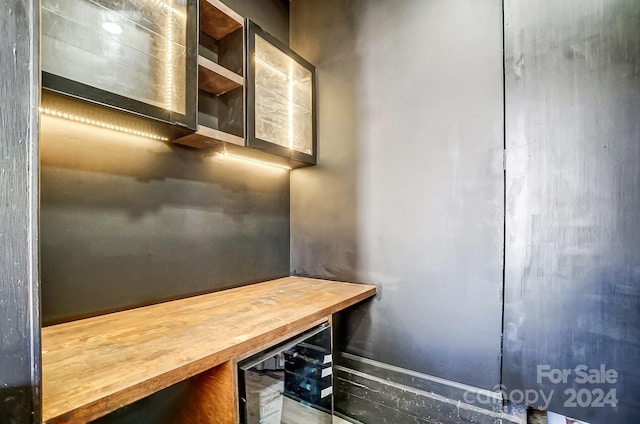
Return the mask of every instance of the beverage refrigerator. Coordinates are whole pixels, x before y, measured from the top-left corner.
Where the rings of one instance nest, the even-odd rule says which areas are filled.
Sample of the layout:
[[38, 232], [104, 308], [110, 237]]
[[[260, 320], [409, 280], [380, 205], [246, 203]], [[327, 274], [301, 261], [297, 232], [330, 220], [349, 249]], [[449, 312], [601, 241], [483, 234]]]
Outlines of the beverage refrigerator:
[[241, 424], [328, 424], [332, 422], [333, 399], [332, 370], [332, 346], [331, 327], [325, 323], [279, 345], [251, 357], [238, 364], [238, 371]]

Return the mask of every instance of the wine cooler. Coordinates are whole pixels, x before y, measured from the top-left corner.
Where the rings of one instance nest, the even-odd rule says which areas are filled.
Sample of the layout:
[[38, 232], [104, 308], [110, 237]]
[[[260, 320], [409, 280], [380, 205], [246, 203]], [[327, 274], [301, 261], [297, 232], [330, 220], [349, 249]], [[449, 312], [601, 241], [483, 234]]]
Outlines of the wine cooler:
[[328, 424], [332, 422], [333, 393], [332, 378], [332, 348], [331, 327], [327, 324], [323, 324], [273, 348], [245, 360], [239, 364], [239, 385], [241, 422], [245, 424]]

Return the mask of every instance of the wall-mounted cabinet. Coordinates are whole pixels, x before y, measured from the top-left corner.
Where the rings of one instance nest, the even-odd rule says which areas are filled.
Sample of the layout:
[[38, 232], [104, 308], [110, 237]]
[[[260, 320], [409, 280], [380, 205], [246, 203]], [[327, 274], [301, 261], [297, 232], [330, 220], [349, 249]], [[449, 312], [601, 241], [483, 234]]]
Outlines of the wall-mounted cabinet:
[[[314, 165], [316, 160], [314, 68], [284, 44], [232, 10], [219, 0], [42, 0], [42, 80], [44, 89], [111, 108], [154, 119], [162, 137], [191, 147], [212, 149], [291, 167]], [[80, 113], [77, 119], [83, 122], [89, 119]], [[65, 115], [63, 111], [48, 111], [55, 115]], [[111, 121], [106, 127], [122, 125]]]
[[43, 0], [41, 4], [42, 22], [42, 54], [43, 88], [56, 92], [151, 118], [168, 123], [194, 129], [196, 120], [194, 103], [196, 76], [195, 69], [197, 8], [194, 2], [186, 0]]
[[200, 0], [200, 28], [198, 64], [197, 132], [173, 141], [193, 147], [220, 150], [241, 156], [294, 167], [316, 164], [315, 118], [314, 103], [314, 67], [252, 22], [244, 19], [218, 0]]
[[247, 145], [297, 161], [309, 164], [316, 164], [316, 117], [314, 105], [315, 93], [315, 68], [281, 42], [252, 22], [248, 22], [247, 30]]

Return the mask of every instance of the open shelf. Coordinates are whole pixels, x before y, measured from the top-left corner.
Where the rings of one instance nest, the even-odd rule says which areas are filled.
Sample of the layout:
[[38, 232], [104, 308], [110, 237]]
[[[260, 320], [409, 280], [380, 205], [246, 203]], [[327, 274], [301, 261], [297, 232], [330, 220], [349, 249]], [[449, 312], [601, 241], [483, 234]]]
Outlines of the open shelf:
[[220, 95], [239, 87], [243, 86], [243, 77], [212, 61], [202, 56], [198, 56], [198, 83], [199, 89], [215, 95]]
[[216, 150], [217, 149], [245, 147], [244, 131], [244, 18], [218, 0], [200, 0], [200, 7], [198, 61], [197, 132], [173, 140], [173, 142], [191, 147]]
[[244, 140], [243, 138], [226, 132], [200, 125], [199, 124], [197, 132], [178, 139], [173, 141], [176, 143], [185, 145], [196, 148], [215, 148], [221, 143], [228, 143], [239, 146], [244, 146]]
[[[239, 15], [218, 0], [200, 0], [200, 8], [198, 58], [197, 126], [196, 132], [171, 140], [175, 143], [193, 148], [210, 150], [210, 154], [222, 153], [226, 156], [236, 159], [243, 159], [286, 169], [291, 169], [315, 164], [315, 156], [311, 162], [306, 151], [291, 149], [288, 144], [270, 142], [268, 141], [252, 144], [248, 142], [246, 115], [248, 109], [254, 106], [253, 100], [247, 105], [252, 84], [247, 84], [247, 58], [254, 56], [248, 52], [249, 45], [247, 35], [252, 27], [256, 32], [257, 26]], [[274, 58], [276, 65], [290, 62], [286, 51], [275, 45], [270, 48], [280, 54], [265, 57], [265, 63]], [[279, 75], [262, 75], [263, 80], [267, 80], [267, 90], [277, 87], [283, 88]], [[309, 71], [301, 77], [300, 70], [296, 71], [296, 84], [313, 84], [313, 73]], [[309, 115], [310, 105], [299, 102], [294, 105], [295, 113], [303, 112]], [[275, 120], [286, 119], [287, 107], [281, 107]], [[255, 35], [268, 44], [272, 38], [264, 32], [264, 37]], [[287, 99], [286, 95], [290, 86], [286, 84], [285, 95], [277, 94], [278, 100]], [[266, 132], [275, 127], [279, 135], [282, 131], [280, 127], [266, 125]], [[263, 118], [260, 122], [269, 121]], [[269, 105], [260, 109], [265, 110]]]
[[241, 16], [218, 0], [200, 0], [200, 30], [217, 40], [221, 39], [233, 32], [243, 27], [243, 18]]

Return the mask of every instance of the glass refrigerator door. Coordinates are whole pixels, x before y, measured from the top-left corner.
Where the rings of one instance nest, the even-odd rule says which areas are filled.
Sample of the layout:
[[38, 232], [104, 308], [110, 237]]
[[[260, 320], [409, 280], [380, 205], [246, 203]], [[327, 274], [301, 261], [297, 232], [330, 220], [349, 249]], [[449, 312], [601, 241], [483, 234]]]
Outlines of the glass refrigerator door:
[[185, 0], [41, 0], [43, 88], [172, 123], [179, 123], [195, 129], [195, 97], [197, 78], [195, 63], [197, 10], [197, 2]]
[[241, 422], [245, 424], [332, 424], [332, 374], [331, 331], [329, 326], [325, 324], [275, 348], [248, 359], [239, 364], [239, 373], [241, 408]]

